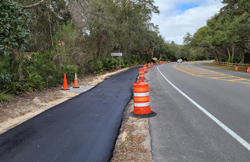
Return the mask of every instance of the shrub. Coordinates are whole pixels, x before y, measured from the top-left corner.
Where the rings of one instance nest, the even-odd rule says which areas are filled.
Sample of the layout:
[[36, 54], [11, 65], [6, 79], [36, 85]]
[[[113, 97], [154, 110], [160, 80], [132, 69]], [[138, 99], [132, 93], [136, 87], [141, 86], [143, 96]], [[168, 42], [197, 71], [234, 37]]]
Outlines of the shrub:
[[227, 60], [225, 58], [220, 58], [222, 59], [219, 61], [224, 62]]
[[[51, 53], [47, 51], [46, 53], [38, 53], [27, 55], [27, 57], [23, 67], [24, 78], [29, 78], [31, 74], [36, 74], [40, 76], [41, 76], [41, 82], [45, 83], [48, 79], [48, 85], [49, 87], [53, 87], [58, 85], [58, 83], [62, 83], [62, 79], [63, 73], [60, 71], [56, 69], [55, 65], [51, 62], [52, 55]], [[45, 84], [41, 84], [44, 85], [45, 87]]]
[[103, 66], [104, 70], [109, 70], [109, 71], [113, 69], [112, 60], [112, 58], [105, 58], [107, 59], [103, 59]]
[[232, 63], [240, 63], [242, 59], [242, 57], [234, 57], [227, 60], [229, 61], [227, 62]]
[[17, 75], [16, 69], [11, 63], [11, 58], [7, 56], [2, 56], [0, 62], [0, 91], [8, 91], [9, 93], [13, 93], [18, 94], [22, 91], [24, 90], [19, 82]]
[[53, 56], [53, 63], [58, 67], [56, 68], [62, 70], [63, 67], [70, 64], [74, 64], [70, 61], [72, 61], [72, 57], [76, 57], [74, 55], [77, 51], [78, 50], [76, 46], [77, 32], [76, 30], [71, 23], [69, 23], [62, 25], [61, 28], [56, 34], [53, 38], [54, 47]]
[[[74, 80], [75, 73], [77, 73], [77, 67], [74, 65], [65, 65], [63, 68], [63, 73], [66, 73], [67, 77], [67, 79], [69, 82], [73, 82]], [[62, 81], [62, 76], [61, 79]]]
[[26, 79], [26, 82], [24, 86], [25, 91], [28, 91], [41, 90], [44, 88], [44, 83], [45, 83], [43, 78], [37, 73], [32, 73], [31, 75], [30, 73]]
[[7, 93], [7, 91], [2, 91], [4, 92], [0, 92], [0, 102], [3, 103], [5, 101], [11, 101], [9, 100], [13, 99], [13, 95]]

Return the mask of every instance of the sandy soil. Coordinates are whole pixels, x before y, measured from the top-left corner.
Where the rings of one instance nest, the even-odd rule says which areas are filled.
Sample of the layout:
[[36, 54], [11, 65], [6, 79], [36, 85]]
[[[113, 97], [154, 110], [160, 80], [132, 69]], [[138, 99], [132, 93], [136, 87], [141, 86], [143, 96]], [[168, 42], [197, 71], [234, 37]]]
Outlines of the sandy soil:
[[132, 112], [133, 112], [133, 100], [131, 100], [129, 104], [127, 106], [123, 115], [123, 120], [119, 135], [117, 140], [111, 161], [112, 162], [121, 162], [125, 161], [136, 162], [150, 162], [152, 161], [151, 150], [151, 140], [149, 130], [148, 119], [146, 118], [138, 118], [132, 117], [128, 114]]

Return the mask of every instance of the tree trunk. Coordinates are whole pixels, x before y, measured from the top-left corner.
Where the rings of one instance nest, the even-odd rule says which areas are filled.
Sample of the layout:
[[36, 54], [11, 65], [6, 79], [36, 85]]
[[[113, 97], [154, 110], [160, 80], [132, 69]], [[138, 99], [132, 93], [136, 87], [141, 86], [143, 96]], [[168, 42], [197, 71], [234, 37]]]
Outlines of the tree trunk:
[[230, 51], [228, 47], [227, 48], [228, 58], [230, 59], [231, 58], [230, 53]]
[[234, 58], [235, 52], [235, 43], [233, 43], [232, 46], [232, 58]]

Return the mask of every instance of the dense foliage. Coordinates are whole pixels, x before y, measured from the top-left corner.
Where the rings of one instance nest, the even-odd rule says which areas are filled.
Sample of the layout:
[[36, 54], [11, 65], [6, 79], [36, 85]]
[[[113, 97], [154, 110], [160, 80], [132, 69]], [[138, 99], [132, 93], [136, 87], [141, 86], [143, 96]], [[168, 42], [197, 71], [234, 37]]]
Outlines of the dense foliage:
[[[165, 42], [161, 35], [159, 34], [158, 27], [150, 22], [153, 13], [159, 13], [158, 7], [154, 5], [154, 0], [73, 0], [69, 1], [61, 0], [0, 0], [0, 26], [0, 95], [0, 100], [7, 100], [12, 97], [7, 93], [18, 94], [27, 91], [41, 90], [46, 87], [57, 86], [62, 83], [63, 73], [67, 73], [67, 78], [69, 82], [73, 81], [75, 71], [81, 76], [87, 73], [94, 73], [99, 74], [106, 70], [112, 70], [153, 61], [152, 57], [160, 58], [165, 60], [170, 59], [175, 60], [175, 50], [170, 44]], [[123, 53], [122, 61], [115, 57], [113, 58], [109, 55], [113, 52], [119, 52]]]
[[0, 32], [0, 44], [1, 56], [7, 56], [11, 54], [11, 52], [15, 53], [17, 51], [14, 51], [23, 48], [24, 43], [28, 42], [28, 37], [29, 31], [27, 30], [28, 26], [27, 12], [23, 12], [17, 3], [3, 0], [1, 0], [0, 7], [0, 27], [1, 25]]

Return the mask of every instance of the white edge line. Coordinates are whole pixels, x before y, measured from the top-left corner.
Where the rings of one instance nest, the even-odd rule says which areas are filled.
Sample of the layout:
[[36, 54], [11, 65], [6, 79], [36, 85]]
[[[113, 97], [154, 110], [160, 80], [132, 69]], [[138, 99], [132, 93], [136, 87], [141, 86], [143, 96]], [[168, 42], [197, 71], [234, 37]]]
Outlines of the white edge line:
[[210, 118], [217, 124], [222, 128], [234, 138], [240, 143], [247, 149], [248, 149], [249, 152], [250, 150], [250, 144], [238, 135], [224, 124], [219, 120], [211, 114], [201, 106], [193, 100], [183, 92], [179, 89], [165, 77], [159, 69], [159, 67], [157, 67], [157, 68], [160, 73], [169, 84], [171, 85], [179, 92], [185, 97], [198, 108]]

